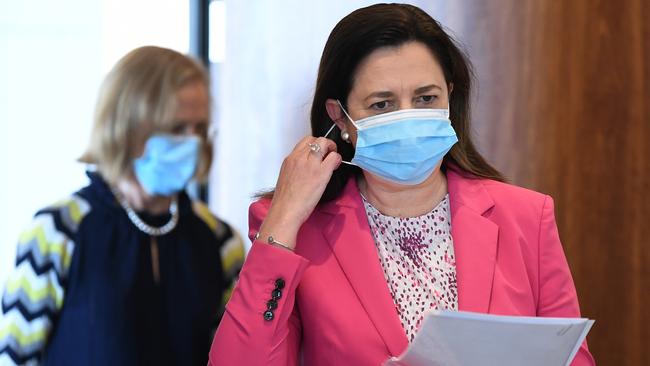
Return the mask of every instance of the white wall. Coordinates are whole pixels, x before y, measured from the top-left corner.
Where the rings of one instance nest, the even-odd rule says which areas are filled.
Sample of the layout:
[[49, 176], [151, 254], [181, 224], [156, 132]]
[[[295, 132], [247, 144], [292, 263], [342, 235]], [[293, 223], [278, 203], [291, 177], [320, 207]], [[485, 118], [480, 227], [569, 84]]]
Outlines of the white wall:
[[0, 167], [3, 177], [0, 181], [0, 278], [2, 285], [13, 264], [17, 236], [38, 208], [68, 194], [85, 181], [83, 168], [74, 161], [81, 153], [88, 134], [95, 92], [100, 76], [100, 2], [81, 0], [64, 0], [56, 2], [42, 0], [30, 1], [14, 1], [4, 0], [0, 12]]

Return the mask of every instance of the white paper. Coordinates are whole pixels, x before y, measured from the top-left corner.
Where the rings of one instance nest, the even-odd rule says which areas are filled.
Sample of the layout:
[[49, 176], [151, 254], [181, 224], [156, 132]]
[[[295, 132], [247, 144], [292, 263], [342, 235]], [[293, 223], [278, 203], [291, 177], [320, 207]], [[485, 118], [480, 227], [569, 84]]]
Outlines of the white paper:
[[464, 312], [433, 310], [425, 315], [423, 322], [414, 340], [400, 357], [387, 360], [384, 366], [464, 366], [487, 365], [512, 366], [569, 366], [594, 322], [584, 318], [555, 318], [504, 316]]

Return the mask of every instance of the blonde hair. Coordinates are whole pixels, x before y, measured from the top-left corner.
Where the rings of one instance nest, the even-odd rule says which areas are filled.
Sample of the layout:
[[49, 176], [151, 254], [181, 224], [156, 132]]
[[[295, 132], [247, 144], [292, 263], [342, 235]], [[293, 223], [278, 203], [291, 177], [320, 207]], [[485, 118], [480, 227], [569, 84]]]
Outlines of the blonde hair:
[[[176, 93], [183, 87], [192, 82], [200, 82], [204, 84], [209, 96], [209, 80], [205, 68], [198, 62], [187, 56], [172, 50], [153, 46], [136, 48], [120, 59], [106, 77], [100, 88], [89, 145], [79, 161], [94, 164], [107, 182], [114, 184], [132, 171], [133, 161], [136, 157], [137, 150], [153, 132], [171, 130], [173, 119], [177, 104]], [[206, 132], [202, 139], [202, 150], [196, 177], [203, 180], [207, 177], [212, 159], [212, 147]]]

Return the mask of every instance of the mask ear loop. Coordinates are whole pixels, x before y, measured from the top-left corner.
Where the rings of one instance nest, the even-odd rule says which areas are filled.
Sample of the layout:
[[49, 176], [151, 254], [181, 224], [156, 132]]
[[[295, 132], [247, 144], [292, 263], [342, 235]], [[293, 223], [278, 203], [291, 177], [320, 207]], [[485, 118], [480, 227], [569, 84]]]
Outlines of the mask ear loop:
[[[354, 124], [354, 122], [350, 117], [345, 109], [344, 109], [339, 100], [337, 100], [337, 102], [339, 105], [341, 109], [350, 121]], [[329, 129], [324, 136], [326, 139], [328, 136], [336, 126], [336, 125], [334, 122], [333, 124]], [[346, 161], [342, 160], [341, 162], [348, 165], [357, 166], [356, 164]], [[356, 128], [356, 123], [355, 126]]]
[[[354, 122], [350, 117], [347, 112], [343, 107], [339, 100], [337, 98], [337, 103], [338, 103], [341, 109], [350, 121], [354, 124]], [[331, 132], [336, 126], [336, 125], [334, 122], [333, 124], [323, 137], [327, 138], [328, 136]], [[356, 125], [355, 126], [356, 128]]]
[[343, 112], [353, 125], [359, 130], [359, 127], [351, 117], [346, 110], [342, 105], [340, 101], [337, 98], [337, 102], [339, 106]]
[[326, 133], [324, 136], [326, 139], [328, 136], [331, 132], [336, 126], [335, 122]]

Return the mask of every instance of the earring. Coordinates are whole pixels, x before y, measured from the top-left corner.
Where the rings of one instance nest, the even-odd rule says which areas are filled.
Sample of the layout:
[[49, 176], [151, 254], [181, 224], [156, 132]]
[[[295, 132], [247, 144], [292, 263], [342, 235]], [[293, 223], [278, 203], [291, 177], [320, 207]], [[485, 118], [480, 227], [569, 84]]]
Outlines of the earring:
[[341, 137], [344, 141], [349, 143], [349, 134], [346, 130], [342, 130], [341, 133]]

